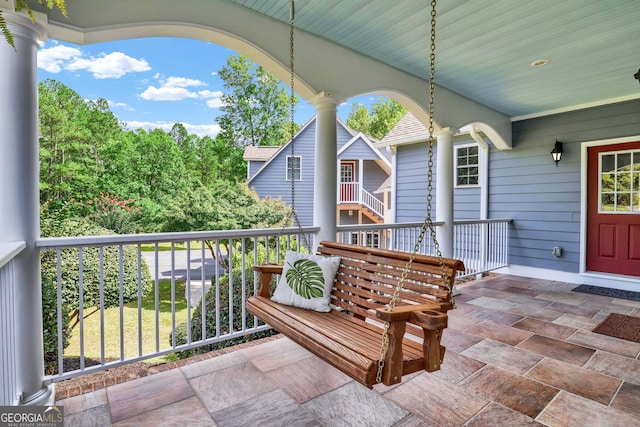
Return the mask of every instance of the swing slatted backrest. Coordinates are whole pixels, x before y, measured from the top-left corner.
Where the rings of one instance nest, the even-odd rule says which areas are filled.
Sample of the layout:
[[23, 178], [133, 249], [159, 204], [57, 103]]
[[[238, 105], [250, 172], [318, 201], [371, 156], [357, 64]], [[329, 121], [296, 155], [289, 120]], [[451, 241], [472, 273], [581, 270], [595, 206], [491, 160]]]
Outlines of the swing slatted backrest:
[[[334, 284], [332, 295], [332, 304], [348, 311], [361, 318], [376, 319], [375, 309], [386, 307], [390, 301], [410, 255], [405, 252], [393, 251], [325, 241], [318, 247], [317, 254], [327, 256], [340, 256], [342, 260]], [[453, 307], [450, 300], [447, 285], [437, 258], [423, 255], [416, 255], [410, 272], [409, 272], [397, 305], [440, 303], [445, 311]], [[448, 277], [453, 281], [458, 270], [464, 269], [460, 260], [448, 259], [445, 263]]]

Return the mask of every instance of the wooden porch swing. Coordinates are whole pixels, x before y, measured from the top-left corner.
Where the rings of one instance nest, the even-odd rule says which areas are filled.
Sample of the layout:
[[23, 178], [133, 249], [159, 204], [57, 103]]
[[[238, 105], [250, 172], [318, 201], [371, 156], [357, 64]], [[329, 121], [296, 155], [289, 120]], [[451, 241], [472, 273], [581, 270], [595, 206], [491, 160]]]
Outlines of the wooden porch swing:
[[[272, 301], [270, 291], [273, 276], [283, 274], [283, 265], [263, 265], [253, 267], [259, 273], [261, 287], [258, 295], [247, 299], [247, 310], [286, 336], [369, 388], [378, 383], [389, 385], [401, 382], [402, 376], [422, 370], [431, 371], [439, 370], [446, 350], [441, 344], [442, 333], [447, 326], [447, 310], [454, 308], [453, 285], [457, 272], [465, 269], [460, 260], [442, 258], [431, 216], [434, 128], [435, 14], [436, 0], [431, 1], [431, 20], [429, 107], [429, 139], [427, 215], [412, 253], [372, 248], [362, 246], [324, 241], [319, 244], [317, 254], [325, 257], [340, 256], [340, 261], [331, 292], [331, 311], [324, 313], [282, 304]], [[291, 0], [290, 25], [290, 45], [291, 97], [293, 100], [294, 60], [294, 6]], [[437, 256], [417, 254], [427, 230], [429, 230]], [[292, 216], [300, 228], [295, 208], [294, 184], [292, 179]], [[291, 149], [292, 157], [294, 148], [292, 131]], [[293, 126], [293, 103], [291, 109], [291, 122]]]

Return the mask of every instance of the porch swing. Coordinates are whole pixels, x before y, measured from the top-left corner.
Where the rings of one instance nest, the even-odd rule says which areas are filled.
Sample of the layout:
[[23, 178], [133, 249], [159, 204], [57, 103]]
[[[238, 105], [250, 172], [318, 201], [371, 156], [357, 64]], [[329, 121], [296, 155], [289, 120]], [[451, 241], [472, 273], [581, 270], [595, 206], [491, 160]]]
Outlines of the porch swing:
[[[299, 289], [303, 277], [288, 274], [297, 262], [287, 264], [288, 252], [284, 265], [264, 265], [254, 266], [260, 277], [259, 294], [248, 299], [247, 310], [298, 344], [369, 388], [378, 383], [389, 385], [401, 382], [402, 376], [423, 370], [431, 372], [439, 370], [445, 354], [445, 347], [441, 345], [442, 334], [447, 325], [447, 310], [454, 308], [453, 285], [457, 272], [465, 269], [460, 260], [443, 258], [436, 237], [435, 228], [431, 217], [433, 166], [435, 39], [436, 0], [431, 1], [431, 19], [429, 98], [429, 121], [427, 203], [426, 216], [412, 253], [325, 241], [320, 242], [316, 255], [304, 255], [335, 262], [335, 276], [324, 276], [326, 288], [321, 291], [327, 299], [327, 311], [315, 311], [296, 304], [277, 302], [269, 290], [274, 275], [280, 276], [274, 295], [281, 289]], [[294, 39], [294, 1], [290, 1], [290, 23], [291, 123], [293, 129]], [[428, 229], [437, 256], [417, 254]], [[292, 180], [292, 217], [302, 232], [295, 208], [295, 180]], [[290, 143], [292, 158], [294, 153], [293, 131]]]

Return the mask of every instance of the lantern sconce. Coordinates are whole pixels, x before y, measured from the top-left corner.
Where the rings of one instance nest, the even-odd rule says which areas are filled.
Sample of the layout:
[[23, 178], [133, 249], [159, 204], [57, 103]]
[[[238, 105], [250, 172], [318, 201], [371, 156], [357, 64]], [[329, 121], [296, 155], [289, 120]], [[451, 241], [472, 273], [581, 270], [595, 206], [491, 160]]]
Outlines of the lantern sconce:
[[555, 163], [556, 167], [558, 166], [558, 163], [561, 159], [563, 152], [563, 143], [557, 140], [556, 139], [555, 145], [551, 153], [552, 158]]

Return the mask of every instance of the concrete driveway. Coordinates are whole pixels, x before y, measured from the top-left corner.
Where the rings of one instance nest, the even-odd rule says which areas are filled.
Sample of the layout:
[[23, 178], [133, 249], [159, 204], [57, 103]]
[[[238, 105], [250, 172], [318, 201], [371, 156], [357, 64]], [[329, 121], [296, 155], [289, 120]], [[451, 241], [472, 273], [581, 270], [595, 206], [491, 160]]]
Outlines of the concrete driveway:
[[[185, 286], [185, 297], [190, 303], [192, 307], [199, 304], [202, 294], [203, 285], [206, 292], [211, 287], [211, 280], [217, 273], [221, 275], [227, 272], [212, 258], [208, 248], [204, 252], [204, 259], [202, 250], [198, 249], [189, 251], [185, 250], [167, 251], [158, 251], [156, 256], [156, 252], [142, 252], [142, 255], [148, 266], [152, 279], [165, 280], [170, 280], [173, 276], [177, 282], [186, 282], [189, 278], [191, 291], [187, 296], [188, 290]], [[158, 267], [156, 268], [156, 258]], [[226, 255], [221, 256], [225, 259]]]

